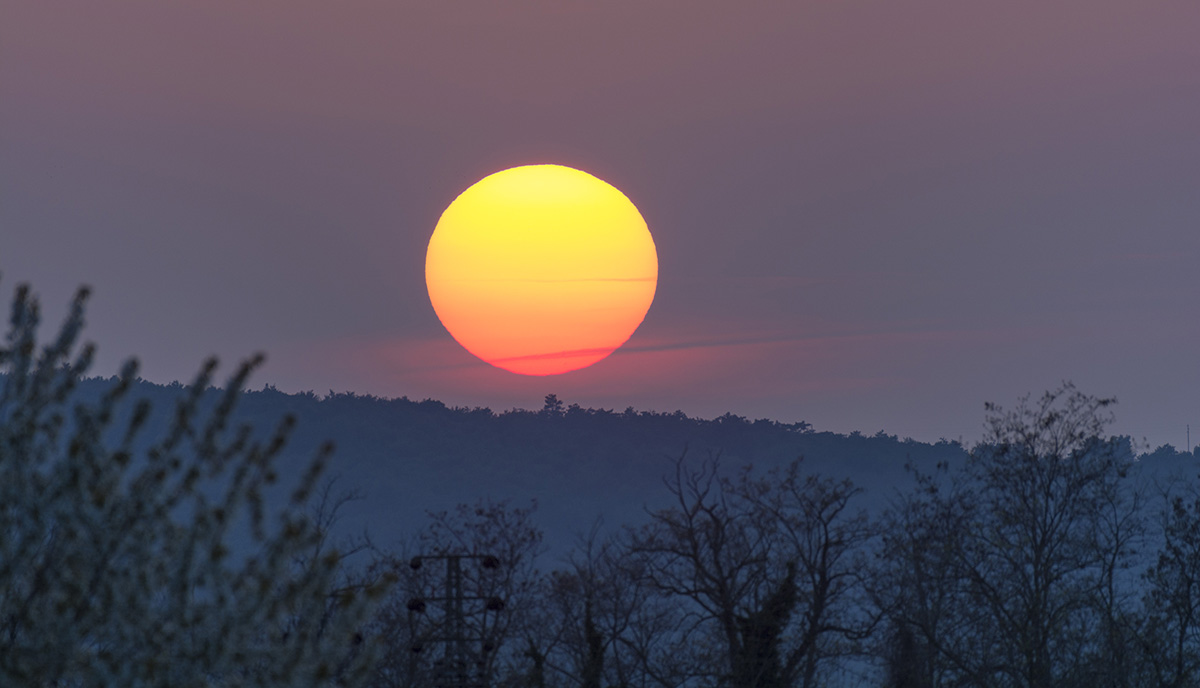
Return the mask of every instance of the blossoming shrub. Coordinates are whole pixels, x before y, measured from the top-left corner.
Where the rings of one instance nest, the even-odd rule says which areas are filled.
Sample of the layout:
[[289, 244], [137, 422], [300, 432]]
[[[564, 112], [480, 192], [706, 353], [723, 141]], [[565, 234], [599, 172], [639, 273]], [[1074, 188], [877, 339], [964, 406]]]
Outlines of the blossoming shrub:
[[[341, 559], [336, 551], [322, 549], [319, 529], [305, 514], [305, 505], [332, 448], [323, 446], [295, 483], [288, 505], [277, 515], [265, 504], [264, 491], [279, 479], [275, 461], [294, 421], [285, 417], [273, 434], [260, 438], [248, 427], [235, 427], [230, 418], [241, 387], [260, 358], [246, 362], [229, 380], [216, 404], [203, 403], [217, 363], [210, 360], [180, 398], [162, 436], [148, 436], [150, 404], [131, 399], [130, 388], [138, 373], [132, 359], [101, 398], [89, 400], [72, 393], [92, 362], [93, 345], [79, 343], [88, 290], [80, 290], [56, 339], [43, 347], [36, 342], [40, 307], [25, 285], [17, 288], [7, 340], [0, 347], [0, 686], [283, 686], [356, 685], [365, 675], [370, 654], [357, 631], [381, 585], [364, 585], [351, 592], [334, 587]], [[231, 544], [243, 532], [250, 546]]]

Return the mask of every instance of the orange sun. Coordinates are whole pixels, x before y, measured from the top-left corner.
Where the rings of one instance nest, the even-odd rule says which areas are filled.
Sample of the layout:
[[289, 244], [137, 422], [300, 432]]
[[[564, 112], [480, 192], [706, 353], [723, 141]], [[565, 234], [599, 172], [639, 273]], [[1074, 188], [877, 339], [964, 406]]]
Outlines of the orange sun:
[[657, 282], [657, 253], [644, 219], [629, 199], [611, 185], [585, 172], [559, 165], [532, 165], [512, 168], [485, 177], [458, 196], [443, 213], [430, 240], [426, 258], [426, 282], [434, 311], [451, 335], [472, 354], [494, 366], [524, 375], [554, 375], [593, 365], [624, 344], [641, 323], [653, 300]]

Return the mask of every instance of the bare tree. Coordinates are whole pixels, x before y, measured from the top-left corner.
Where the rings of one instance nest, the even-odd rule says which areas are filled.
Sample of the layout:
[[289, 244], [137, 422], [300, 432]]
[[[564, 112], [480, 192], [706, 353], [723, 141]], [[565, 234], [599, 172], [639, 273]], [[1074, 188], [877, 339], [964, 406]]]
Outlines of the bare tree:
[[1116, 440], [1111, 443], [1111, 450], [1119, 465], [1119, 483], [1101, 494], [1096, 522], [1096, 539], [1100, 549], [1099, 579], [1093, 603], [1097, 633], [1088, 656], [1088, 670], [1079, 678], [1090, 685], [1105, 688], [1140, 688], [1145, 684], [1138, 638], [1145, 610], [1139, 603], [1141, 588], [1136, 573], [1147, 538], [1144, 497], [1145, 487], [1127, 474], [1132, 447]]
[[916, 480], [916, 487], [903, 495], [881, 519], [878, 557], [870, 588], [875, 603], [889, 622], [889, 632], [877, 641], [879, 656], [884, 659], [891, 687], [935, 688], [974, 683], [976, 650], [971, 642], [974, 619], [967, 588], [959, 573], [965, 535], [970, 531], [971, 504], [970, 492], [962, 488], [942, 463], [934, 474], [923, 474], [909, 467]]
[[1146, 616], [1140, 637], [1141, 643], [1149, 670], [1147, 684], [1165, 688], [1180, 688], [1200, 684], [1200, 491], [1193, 484], [1185, 495], [1169, 495], [1162, 516], [1163, 543], [1156, 562], [1146, 571], [1145, 580], [1149, 588], [1145, 595]]
[[529, 642], [542, 649], [545, 665], [557, 684], [582, 688], [598, 686], [622, 688], [677, 688], [687, 682], [700, 658], [681, 639], [679, 631], [683, 618], [675, 602], [647, 583], [639, 559], [632, 554], [626, 531], [600, 540], [595, 529], [571, 555], [565, 567], [550, 574], [538, 633]]
[[882, 580], [877, 584], [883, 607], [930, 652], [930, 665], [923, 668], [923, 684], [1040, 688], [1073, 685], [1094, 685], [1115, 680], [1096, 669], [1117, 669], [1122, 658], [1106, 657], [1106, 649], [1120, 642], [1128, 598], [1119, 591], [1119, 579], [1131, 566], [1130, 554], [1139, 532], [1138, 502], [1125, 488], [1129, 456], [1122, 441], [1104, 436], [1113, 401], [1084, 395], [1068, 384], [1033, 401], [1025, 397], [1011, 412], [988, 404], [987, 435], [960, 471], [941, 470], [934, 476], [918, 476], [917, 490], [899, 503], [887, 520]]
[[673, 507], [652, 513], [652, 522], [637, 532], [632, 545], [648, 581], [683, 607], [687, 624], [680, 630], [692, 646], [704, 648], [714, 661], [697, 673], [696, 679], [742, 688], [776, 688], [817, 685], [822, 667], [845, 650], [844, 642], [863, 638], [871, 622], [856, 615], [853, 597], [859, 589], [861, 568], [855, 557], [870, 534], [864, 517], [850, 512], [850, 502], [859, 491], [850, 484], [802, 474], [800, 460], [758, 476], [748, 466], [731, 478], [720, 478], [715, 460], [690, 469], [681, 458], [667, 486], [676, 501]]

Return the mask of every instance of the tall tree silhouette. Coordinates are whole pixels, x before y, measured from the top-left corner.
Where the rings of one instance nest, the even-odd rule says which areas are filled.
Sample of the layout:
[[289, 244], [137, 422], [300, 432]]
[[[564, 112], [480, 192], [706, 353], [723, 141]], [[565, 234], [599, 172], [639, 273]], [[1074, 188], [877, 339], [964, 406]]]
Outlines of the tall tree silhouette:
[[604, 655], [605, 639], [594, 621], [592, 600], [588, 599], [585, 604], [584, 619], [584, 633], [587, 652], [581, 674], [581, 688], [600, 688], [604, 669]]
[[1147, 614], [1140, 638], [1149, 668], [1149, 682], [1161, 688], [1173, 688], [1196, 685], [1200, 680], [1200, 489], [1192, 484], [1183, 495], [1174, 495], [1169, 498], [1162, 514], [1163, 530], [1163, 544], [1156, 561], [1145, 573]]
[[1048, 688], [1067, 685], [1099, 685], [1107, 631], [1106, 595], [1129, 564], [1128, 524], [1136, 519], [1137, 504], [1123, 492], [1129, 457], [1121, 440], [1104, 435], [1113, 401], [1086, 395], [1067, 384], [1035, 400], [1025, 397], [1012, 411], [988, 404], [987, 434], [960, 471], [943, 466], [937, 475], [918, 476], [917, 490], [894, 510], [886, 528], [883, 569], [893, 589], [883, 608], [914, 630], [935, 654], [937, 669], [926, 676], [935, 685], [967, 684], [988, 687]]
[[654, 513], [651, 523], [639, 530], [632, 545], [653, 585], [679, 602], [698, 622], [689, 629], [694, 641], [719, 648], [719, 661], [708, 671], [736, 688], [817, 685], [820, 669], [837, 651], [836, 642], [860, 638], [869, 629], [866, 620], [856, 616], [851, 601], [860, 584], [854, 554], [870, 535], [863, 517], [849, 513], [849, 505], [857, 490], [850, 484], [802, 474], [800, 461], [758, 476], [748, 467], [731, 478], [720, 478], [714, 461], [690, 469], [681, 459], [668, 486], [677, 504]]

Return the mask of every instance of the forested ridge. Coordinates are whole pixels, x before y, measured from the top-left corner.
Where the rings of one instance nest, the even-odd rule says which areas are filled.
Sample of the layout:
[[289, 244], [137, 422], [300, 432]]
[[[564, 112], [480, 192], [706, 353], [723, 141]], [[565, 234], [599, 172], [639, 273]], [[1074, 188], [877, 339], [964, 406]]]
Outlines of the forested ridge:
[[[642, 517], [643, 507], [663, 500], [662, 481], [681, 455], [696, 460], [714, 458], [730, 470], [750, 463], [765, 469], [803, 456], [807, 469], [833, 477], [852, 479], [872, 496], [889, 494], [905, 474], [905, 463], [928, 466], [961, 460], [967, 453], [956, 440], [929, 444], [880, 432], [843, 434], [821, 431], [802, 421], [786, 423], [727, 414], [713, 419], [692, 418], [680, 411], [586, 409], [549, 395], [541, 409], [495, 411], [485, 408], [449, 407], [438, 401], [380, 397], [350, 393], [283, 393], [268, 385], [240, 393], [235, 418], [265, 431], [287, 413], [296, 416], [296, 427], [282, 457], [283, 464], [304, 459], [306, 449], [331, 440], [336, 448], [328, 468], [343, 489], [358, 490], [364, 498], [346, 509], [346, 519], [369, 526], [377, 541], [402, 537], [408, 529], [396, 527], [398, 520], [411, 526], [423, 520], [425, 510], [439, 510], [482, 497], [525, 503], [536, 499], [555, 545], [568, 543], [600, 517], [613, 524]], [[149, 423], [164, 422], [185, 387], [182, 383], [161, 384], [140, 380], [132, 387], [132, 395], [150, 401], [155, 409]], [[81, 394], [98, 396], [115, 381], [92, 377], [80, 384]], [[211, 404], [220, 394], [214, 386], [204, 396]]]
[[[521, 502], [537, 500], [556, 544], [569, 542], [599, 517], [619, 523], [640, 517], [644, 506], [662, 501], [662, 481], [682, 455], [694, 460], [713, 459], [730, 471], [751, 463], [762, 470], [802, 457], [806, 470], [829, 477], [850, 479], [864, 491], [861, 502], [881, 509], [909, 480], [905, 465], [931, 470], [938, 464], [964, 462], [970, 448], [947, 438], [931, 444], [883, 432], [841, 434], [817, 429], [805, 422], [747, 418], [730, 413], [711, 419], [693, 418], [680, 411], [586, 408], [549, 394], [542, 408], [496, 411], [481, 407], [451, 407], [432, 399], [386, 398], [349, 392], [285, 393], [267, 384], [240, 393], [235, 419], [266, 431], [288, 414], [298, 421], [283, 455], [283, 463], [303, 461], [309, 448], [331, 440], [335, 447], [328, 472], [345, 488], [361, 492], [360, 504], [346, 508], [381, 540], [403, 536], [408, 529], [395, 527], [398, 518], [410, 525], [422, 520], [426, 510], [439, 510], [483, 497]], [[1166, 444], [1151, 451], [1124, 436], [1121, 449], [1153, 473], [1177, 473], [1194, 457]], [[138, 379], [131, 394], [153, 403], [151, 422], [164, 422], [186, 385], [178, 382], [163, 384]], [[90, 378], [80, 383], [81, 394], [99, 397], [116, 379]], [[204, 396], [213, 404], [221, 391], [213, 386]], [[983, 429], [984, 401], [980, 401], [980, 425]]]

